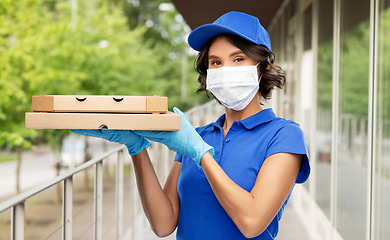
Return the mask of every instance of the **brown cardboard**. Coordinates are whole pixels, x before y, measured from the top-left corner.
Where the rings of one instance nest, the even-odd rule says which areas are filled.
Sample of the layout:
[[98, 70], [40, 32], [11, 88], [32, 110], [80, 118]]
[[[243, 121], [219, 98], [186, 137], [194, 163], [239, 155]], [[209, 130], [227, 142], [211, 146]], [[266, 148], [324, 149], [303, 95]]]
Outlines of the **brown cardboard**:
[[168, 110], [168, 102], [167, 97], [153, 96], [154, 97], [146, 96], [120, 96], [98, 95], [87, 95], [83, 96], [73, 95], [40, 95], [32, 97], [32, 111], [37, 112], [79, 112], [110, 113], [166, 113]]
[[175, 113], [169, 112], [162, 114], [140, 114], [94, 113], [57, 113], [29, 112], [25, 114], [25, 127], [29, 129], [98, 129], [105, 128], [112, 129], [135, 130], [145, 130], [168, 131], [176, 131], [180, 130], [180, 115]]

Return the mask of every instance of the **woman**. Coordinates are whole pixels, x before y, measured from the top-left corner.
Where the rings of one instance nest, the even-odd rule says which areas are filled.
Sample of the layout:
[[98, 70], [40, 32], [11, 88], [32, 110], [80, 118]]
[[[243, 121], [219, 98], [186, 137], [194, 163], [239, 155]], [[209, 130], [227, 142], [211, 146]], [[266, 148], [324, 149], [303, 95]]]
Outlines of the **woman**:
[[[144, 210], [154, 232], [159, 236], [167, 236], [177, 228], [177, 239], [274, 239], [278, 232], [278, 224], [293, 187], [295, 183], [303, 183], [308, 178], [310, 170], [305, 142], [302, 131], [296, 123], [276, 117], [271, 109], [262, 109], [261, 101], [269, 98], [271, 92], [275, 87], [282, 88], [284, 83], [284, 77], [273, 63], [274, 59], [268, 34], [255, 17], [239, 12], [228, 12], [213, 23], [200, 26], [191, 33], [188, 40], [191, 47], [199, 52], [197, 59], [197, 69], [199, 73], [200, 91], [211, 93], [225, 108], [225, 113], [215, 122], [195, 130], [180, 110], [174, 108], [174, 112], [181, 114], [181, 131], [175, 132], [88, 130], [73, 130], [84, 135], [101, 137], [111, 141], [126, 144], [133, 161], [140, 195]], [[177, 153], [171, 170], [164, 187], [160, 186], [146, 149], [150, 144], [146, 139], [163, 143]]]

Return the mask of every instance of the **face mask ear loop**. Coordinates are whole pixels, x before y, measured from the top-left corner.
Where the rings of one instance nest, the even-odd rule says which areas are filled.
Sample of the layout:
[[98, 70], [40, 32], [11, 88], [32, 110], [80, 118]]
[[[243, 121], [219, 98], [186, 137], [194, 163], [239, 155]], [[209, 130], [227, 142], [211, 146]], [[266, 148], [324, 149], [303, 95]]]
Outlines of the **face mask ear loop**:
[[[261, 73], [258, 81], [259, 83], [262, 77]], [[256, 69], [260, 63], [260, 61], [256, 64]]]

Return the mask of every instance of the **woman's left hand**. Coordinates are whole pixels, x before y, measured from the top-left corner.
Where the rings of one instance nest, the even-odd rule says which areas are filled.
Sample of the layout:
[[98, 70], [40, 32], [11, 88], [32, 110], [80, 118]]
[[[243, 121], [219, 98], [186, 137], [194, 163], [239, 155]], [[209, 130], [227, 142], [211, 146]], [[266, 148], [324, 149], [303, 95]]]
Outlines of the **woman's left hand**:
[[189, 156], [195, 161], [200, 169], [200, 161], [202, 157], [205, 153], [209, 151], [214, 157], [214, 148], [209, 145], [205, 142], [203, 140], [188, 120], [182, 111], [175, 107], [173, 110], [176, 113], [180, 114], [181, 126], [180, 131], [143, 131], [137, 130], [133, 132], [148, 139], [153, 141], [162, 143], [168, 147], [171, 150], [183, 155]]

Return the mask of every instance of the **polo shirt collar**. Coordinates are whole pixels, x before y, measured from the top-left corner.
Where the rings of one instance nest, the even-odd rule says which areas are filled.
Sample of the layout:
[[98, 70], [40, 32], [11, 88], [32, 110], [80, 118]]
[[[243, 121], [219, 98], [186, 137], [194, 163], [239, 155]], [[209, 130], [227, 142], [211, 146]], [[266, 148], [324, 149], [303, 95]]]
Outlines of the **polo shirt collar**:
[[[244, 127], [248, 129], [252, 129], [264, 123], [270, 122], [271, 121], [277, 118], [275, 114], [271, 108], [269, 108], [261, 111], [247, 118], [240, 121]], [[225, 120], [225, 114], [223, 114], [223, 115], [219, 117], [217, 121], [212, 124], [216, 127], [221, 128]]]
[[264, 109], [261, 111], [247, 118], [240, 121], [244, 126], [244, 127], [248, 129], [252, 129], [264, 123], [266, 123], [276, 119], [276, 115], [275, 114], [271, 108], [267, 108], [269, 109]]
[[221, 128], [225, 120], [225, 114], [224, 114], [220, 116], [217, 121], [213, 123], [214, 126], [218, 128]]

